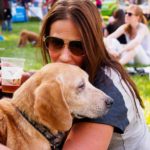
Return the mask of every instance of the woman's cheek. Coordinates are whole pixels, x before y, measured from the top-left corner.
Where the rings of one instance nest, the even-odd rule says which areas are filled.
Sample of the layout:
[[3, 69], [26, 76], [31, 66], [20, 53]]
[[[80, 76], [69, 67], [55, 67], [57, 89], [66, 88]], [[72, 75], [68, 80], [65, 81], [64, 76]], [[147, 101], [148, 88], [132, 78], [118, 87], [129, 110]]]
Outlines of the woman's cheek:
[[53, 51], [49, 51], [49, 55], [50, 55], [51, 62], [56, 62], [59, 57], [59, 53], [57, 53]]

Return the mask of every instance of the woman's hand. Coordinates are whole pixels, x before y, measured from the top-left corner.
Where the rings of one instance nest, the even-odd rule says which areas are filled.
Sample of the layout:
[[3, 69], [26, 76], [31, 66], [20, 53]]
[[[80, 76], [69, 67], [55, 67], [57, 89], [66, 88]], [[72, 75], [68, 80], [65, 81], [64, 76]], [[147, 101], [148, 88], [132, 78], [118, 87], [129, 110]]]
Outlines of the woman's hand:
[[7, 147], [1, 144], [0, 145], [0, 150], [12, 150]]

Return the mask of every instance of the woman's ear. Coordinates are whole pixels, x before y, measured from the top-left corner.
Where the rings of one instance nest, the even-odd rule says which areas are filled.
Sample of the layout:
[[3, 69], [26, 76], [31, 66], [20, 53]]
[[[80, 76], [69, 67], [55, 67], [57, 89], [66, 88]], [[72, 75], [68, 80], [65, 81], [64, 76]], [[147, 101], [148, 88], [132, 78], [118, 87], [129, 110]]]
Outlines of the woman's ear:
[[62, 88], [63, 84], [61, 81], [61, 80], [56, 79], [49, 83], [41, 83], [41, 85], [36, 89], [35, 94], [34, 113], [40, 123], [48, 127], [52, 132], [57, 130], [58, 131], [66, 131], [70, 129], [72, 124], [72, 117], [68, 106], [66, 102], [64, 97]]

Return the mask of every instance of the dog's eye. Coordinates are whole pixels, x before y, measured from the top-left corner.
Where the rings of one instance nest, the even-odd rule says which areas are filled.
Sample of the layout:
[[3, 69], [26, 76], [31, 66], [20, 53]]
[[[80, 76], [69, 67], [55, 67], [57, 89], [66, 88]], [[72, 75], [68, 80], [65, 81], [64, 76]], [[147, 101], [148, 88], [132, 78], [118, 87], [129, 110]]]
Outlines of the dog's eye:
[[84, 90], [85, 86], [85, 82], [83, 81], [82, 81], [77, 88], [79, 93], [80, 92], [83, 90]]

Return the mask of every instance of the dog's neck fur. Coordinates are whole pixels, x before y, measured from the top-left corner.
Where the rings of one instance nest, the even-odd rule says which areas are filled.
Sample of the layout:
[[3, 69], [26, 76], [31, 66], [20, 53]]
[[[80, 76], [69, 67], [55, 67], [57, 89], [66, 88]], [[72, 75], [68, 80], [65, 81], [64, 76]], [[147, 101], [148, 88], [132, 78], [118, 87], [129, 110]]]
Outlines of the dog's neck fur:
[[[28, 111], [31, 110], [33, 110], [34, 103], [30, 101], [28, 101], [28, 96], [32, 96], [28, 93], [24, 93], [26, 96], [20, 97], [17, 101], [16, 97], [14, 101], [13, 98], [11, 102], [14, 106], [31, 125], [37, 130], [49, 141], [51, 145], [51, 149], [53, 150], [57, 150], [58, 147], [60, 147], [65, 136], [65, 132], [57, 132], [57, 134], [53, 134], [52, 131], [51, 131], [45, 126], [39, 123], [38, 124], [38, 119], [34, 116], [32, 111]], [[26, 102], [26, 103], [23, 102], [27, 101]]]
[[33, 126], [34, 126], [34, 128], [40, 132], [50, 143], [51, 144], [51, 148], [52, 150], [56, 150], [57, 148], [61, 146], [63, 139], [65, 136], [65, 132], [58, 132], [56, 135], [52, 134], [52, 133], [48, 128], [41, 124], [36, 122], [36, 121], [33, 120], [29, 118], [27, 114], [24, 112], [23, 112], [17, 108], [17, 111], [21, 113], [22, 116]]
[[34, 110], [33, 109], [34, 104], [33, 101], [28, 101], [29, 98], [27, 97], [31, 95], [28, 93], [23, 93], [27, 96], [23, 97], [25, 96], [21, 97], [19, 97], [19, 99], [14, 98], [16, 99], [14, 100], [12, 100], [12, 104], [16, 107], [23, 112], [26, 112], [24, 113], [28, 114], [29, 118], [33, 120], [37, 121], [37, 118], [34, 116], [32, 111], [28, 111], [30, 110]]

